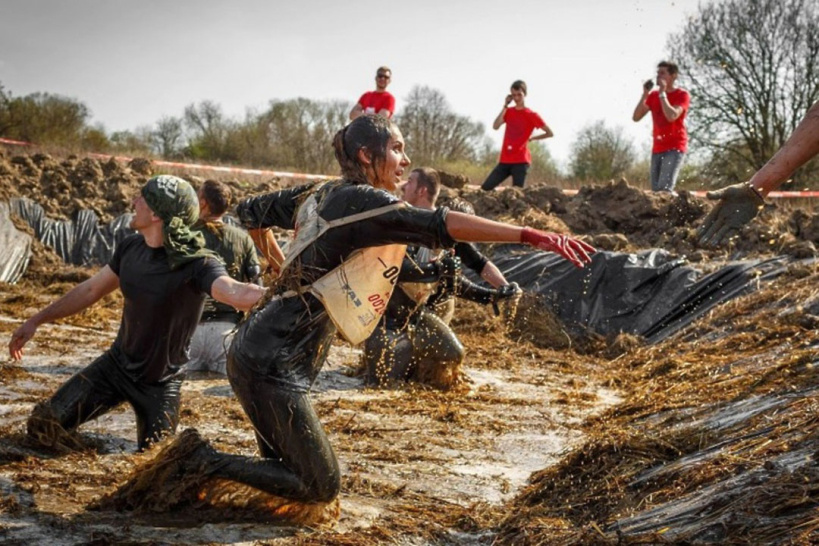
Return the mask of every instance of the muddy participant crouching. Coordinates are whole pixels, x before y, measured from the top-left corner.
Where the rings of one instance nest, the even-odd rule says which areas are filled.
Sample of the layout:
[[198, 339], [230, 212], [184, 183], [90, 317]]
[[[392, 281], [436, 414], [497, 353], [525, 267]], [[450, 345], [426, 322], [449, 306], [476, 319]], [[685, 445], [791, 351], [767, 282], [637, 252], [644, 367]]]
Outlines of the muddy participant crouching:
[[138, 446], [140, 450], [176, 428], [179, 417], [180, 388], [190, 340], [200, 316], [205, 294], [240, 309], [249, 309], [264, 293], [260, 287], [239, 283], [230, 278], [218, 258], [204, 247], [201, 235], [191, 232], [190, 227], [198, 218], [197, 194], [187, 182], [176, 177], [161, 175], [148, 180], [134, 204], [135, 211], [131, 227], [139, 232], [124, 239], [117, 248], [110, 262], [96, 274], [29, 319], [13, 333], [9, 346], [12, 359], [21, 360], [24, 345], [32, 338], [40, 325], [80, 312], [117, 288], [123, 293], [124, 306], [119, 332], [110, 349], [82, 371], [74, 375], [48, 400], [37, 405], [27, 424], [28, 435], [40, 444], [53, 447], [65, 446], [72, 437], [67, 432], [127, 401], [136, 413]]
[[[153, 462], [154, 472], [185, 478], [197, 473], [250, 486], [267, 493], [302, 503], [328, 502], [337, 498], [341, 482], [338, 462], [309, 398], [309, 389], [322, 367], [336, 332], [355, 344], [363, 341], [373, 332], [392, 292], [407, 244], [445, 248], [457, 241], [520, 242], [558, 252], [581, 268], [589, 259], [590, 246], [570, 238], [439, 209], [430, 211], [414, 208], [398, 201], [392, 192], [408, 164], [401, 132], [386, 118], [369, 114], [358, 118], [336, 134], [333, 145], [344, 178], [329, 183], [287, 189], [251, 199], [240, 206], [239, 214], [245, 227], [261, 230], [274, 226], [297, 230], [274, 295], [255, 308], [240, 326], [228, 353], [227, 376], [257, 435], [260, 457], [219, 453], [190, 433], [183, 434]], [[156, 484], [143, 475], [121, 490], [118, 496], [129, 506], [138, 505], [138, 490], [150, 496]]]
[[497, 290], [479, 286], [462, 276], [460, 258], [445, 251], [437, 253], [426, 248], [409, 248], [399, 276], [398, 288], [393, 292], [386, 311], [374, 333], [365, 342], [363, 359], [368, 382], [382, 384], [396, 380], [415, 380], [440, 388], [449, 388], [455, 383], [464, 355], [464, 347], [446, 321], [435, 313], [435, 307], [427, 304], [431, 296], [436, 295], [440, 301], [452, 301], [455, 296], [483, 304], [493, 304], [497, 312], [499, 301], [513, 302], [521, 293], [516, 283], [508, 284]]

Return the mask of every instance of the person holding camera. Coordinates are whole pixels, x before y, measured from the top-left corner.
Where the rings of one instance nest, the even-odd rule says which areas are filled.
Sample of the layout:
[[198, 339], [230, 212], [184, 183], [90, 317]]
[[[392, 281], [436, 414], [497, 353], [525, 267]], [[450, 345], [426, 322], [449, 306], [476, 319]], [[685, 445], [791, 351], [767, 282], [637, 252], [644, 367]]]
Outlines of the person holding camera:
[[662, 191], [673, 192], [684, 156], [687, 151], [688, 138], [685, 121], [690, 105], [690, 95], [686, 90], [675, 86], [679, 71], [678, 66], [673, 62], [663, 61], [657, 65], [656, 81], [657, 89], [653, 90], [655, 82], [648, 80], [643, 84], [643, 93], [633, 113], [633, 121], [639, 122], [647, 113], [651, 113], [653, 124], [653, 142], [650, 173], [652, 191]]

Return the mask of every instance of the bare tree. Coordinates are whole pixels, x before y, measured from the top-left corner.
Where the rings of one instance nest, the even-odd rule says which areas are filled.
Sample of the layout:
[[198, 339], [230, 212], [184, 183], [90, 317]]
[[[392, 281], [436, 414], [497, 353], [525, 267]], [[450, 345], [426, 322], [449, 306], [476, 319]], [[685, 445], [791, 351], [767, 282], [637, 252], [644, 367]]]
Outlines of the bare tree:
[[604, 181], [621, 176], [632, 166], [635, 160], [635, 154], [633, 143], [624, 137], [622, 127], [610, 128], [606, 127], [603, 119], [585, 127], [579, 131], [571, 147], [570, 168], [573, 176], [580, 180]]
[[691, 138], [711, 151], [712, 155], [725, 154], [738, 165], [737, 172], [759, 169], [782, 144], [808, 109], [819, 97], [819, 18], [816, 0], [727, 0], [704, 5], [685, 25], [682, 31], [669, 39], [669, 49], [678, 62], [692, 96], [692, 104], [689, 119]]
[[350, 107], [349, 103], [344, 101], [314, 101], [303, 97], [284, 101], [272, 101], [269, 110], [262, 116], [268, 136], [272, 162], [281, 167], [291, 167], [299, 170], [320, 173], [328, 173], [336, 170], [332, 141], [337, 131], [344, 127]]
[[156, 127], [151, 134], [151, 140], [154, 148], [163, 158], [175, 158], [180, 152], [183, 133], [183, 123], [181, 119], [173, 116], [165, 116], [156, 122]]
[[227, 134], [231, 127], [231, 123], [225, 119], [220, 105], [208, 100], [187, 106], [184, 111], [184, 123], [190, 132], [188, 140], [188, 154], [195, 158], [229, 160], [233, 159], [226, 148], [226, 140]]
[[454, 113], [441, 92], [426, 86], [414, 86], [407, 98], [404, 108], [396, 120], [404, 135], [408, 150], [415, 164], [433, 165], [462, 160], [474, 160], [485, 143], [485, 131], [483, 125], [463, 116]]

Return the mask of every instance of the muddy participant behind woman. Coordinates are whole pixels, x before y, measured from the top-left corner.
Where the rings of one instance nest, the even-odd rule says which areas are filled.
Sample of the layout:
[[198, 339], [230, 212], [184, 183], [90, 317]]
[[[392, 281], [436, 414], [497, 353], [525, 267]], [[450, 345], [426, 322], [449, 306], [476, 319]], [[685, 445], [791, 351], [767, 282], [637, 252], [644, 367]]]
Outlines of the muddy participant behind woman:
[[[310, 400], [309, 391], [323, 365], [336, 332], [352, 343], [360, 343], [372, 333], [392, 292], [407, 244], [437, 248], [451, 247], [457, 241], [523, 243], [559, 253], [579, 267], [590, 261], [591, 246], [568, 237], [488, 220], [442, 209], [430, 210], [417, 209], [398, 200], [393, 192], [410, 162], [405, 153], [403, 135], [391, 121], [378, 115], [362, 115], [336, 134], [333, 144], [343, 177], [339, 180], [287, 189], [251, 199], [239, 205], [239, 215], [245, 227], [261, 230], [274, 226], [297, 230], [278, 283], [240, 326], [228, 353], [227, 376], [256, 433], [260, 456], [255, 457], [216, 452], [192, 430], [186, 431], [151, 464], [153, 469], [165, 475], [188, 476], [198, 474], [244, 484], [273, 495], [305, 503], [330, 502], [338, 496], [341, 482], [338, 461]], [[143, 476], [122, 490], [120, 497], [133, 504], [139, 495], [141, 485], [152, 481]], [[147, 496], [153, 492], [147, 488], [141, 490]]]

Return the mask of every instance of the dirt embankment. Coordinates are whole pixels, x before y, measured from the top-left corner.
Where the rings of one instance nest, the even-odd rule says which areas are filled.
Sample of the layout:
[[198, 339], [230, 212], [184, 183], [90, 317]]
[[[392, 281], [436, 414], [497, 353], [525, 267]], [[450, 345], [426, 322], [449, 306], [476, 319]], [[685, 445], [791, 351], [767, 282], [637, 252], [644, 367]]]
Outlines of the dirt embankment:
[[[542, 186], [522, 190], [507, 187], [489, 193], [467, 185], [458, 189], [443, 187], [439, 204], [446, 204], [451, 198], [459, 197], [473, 203], [477, 214], [488, 218], [528, 225], [541, 229], [582, 235], [602, 250], [627, 251], [657, 247], [697, 262], [727, 255], [725, 249], [713, 250], [701, 248], [696, 241], [696, 228], [711, 206], [707, 201], [682, 192], [678, 195], [646, 193], [623, 180], [603, 185], [583, 188], [574, 196], [565, 195], [559, 188]], [[148, 177], [155, 173], [150, 161], [136, 158], [125, 166], [112, 159], [107, 161], [73, 156], [61, 161], [46, 154], [0, 156], [0, 201], [14, 197], [28, 197], [39, 203], [50, 218], [69, 219], [80, 209], [92, 209], [104, 223], [130, 209], [132, 199]], [[819, 241], [819, 217], [803, 209], [789, 209], [771, 201], [757, 220], [745, 228], [729, 249], [732, 258], [753, 255], [790, 254], [799, 257], [812, 256]], [[291, 185], [293, 181], [281, 179], [242, 181], [223, 176], [215, 176], [231, 186], [237, 199]], [[177, 172], [197, 184], [204, 179], [189, 173]]]

